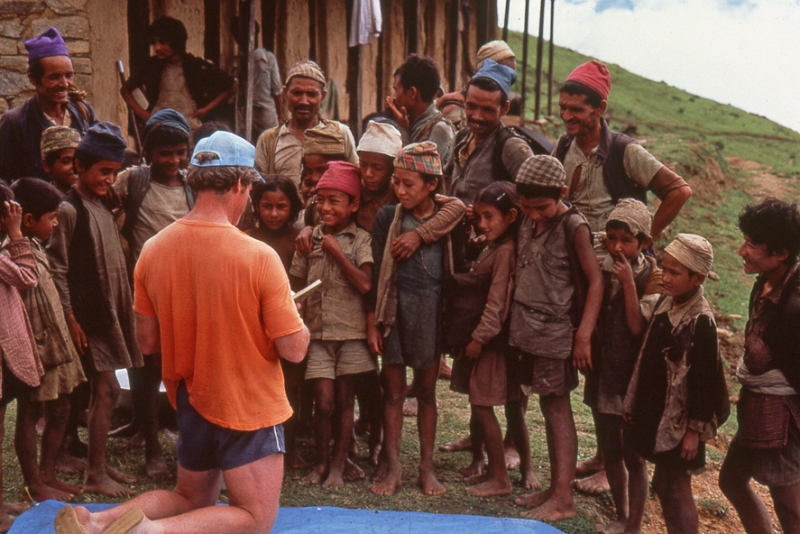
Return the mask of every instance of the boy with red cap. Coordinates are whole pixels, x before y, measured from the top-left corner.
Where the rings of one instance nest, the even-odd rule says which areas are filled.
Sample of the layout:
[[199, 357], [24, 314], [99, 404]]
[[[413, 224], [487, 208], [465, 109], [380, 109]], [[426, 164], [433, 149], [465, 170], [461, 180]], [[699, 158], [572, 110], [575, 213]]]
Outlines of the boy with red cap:
[[[693, 192], [683, 179], [661, 163], [631, 137], [611, 130], [605, 118], [611, 87], [610, 73], [602, 62], [591, 60], [575, 68], [560, 88], [559, 112], [566, 129], [552, 154], [564, 165], [567, 176], [568, 200], [585, 216], [595, 237], [594, 247], [601, 264], [606, 255], [601, 242], [608, 216], [620, 199], [633, 198], [647, 204], [647, 190], [654, 193], [661, 201], [652, 221], [651, 235], [655, 243], [663, 231], [675, 218]], [[599, 471], [597, 478], [577, 482], [576, 489], [598, 495], [609, 489], [602, 467], [603, 459], [599, 452], [595, 457], [579, 464], [576, 472], [580, 476]]]
[[[359, 374], [376, 371], [377, 365], [367, 343], [367, 314], [364, 296], [372, 288], [372, 246], [370, 234], [356, 226], [355, 219], [360, 197], [360, 175], [358, 167], [348, 162], [332, 160], [317, 184], [315, 205], [322, 221], [312, 232], [313, 248], [308, 255], [296, 254], [289, 272], [293, 288], [299, 289], [318, 279], [322, 281], [322, 287], [310, 294], [304, 304], [304, 319], [311, 333], [305, 380], [313, 380], [315, 401], [314, 430], [319, 457], [316, 467], [303, 480], [311, 485], [321, 483], [324, 488], [343, 487], [346, 466], [350, 478], [363, 478], [363, 473], [346, 458], [352, 433], [355, 379]], [[330, 448], [334, 404], [337, 410], [337, 432], [332, 458]]]

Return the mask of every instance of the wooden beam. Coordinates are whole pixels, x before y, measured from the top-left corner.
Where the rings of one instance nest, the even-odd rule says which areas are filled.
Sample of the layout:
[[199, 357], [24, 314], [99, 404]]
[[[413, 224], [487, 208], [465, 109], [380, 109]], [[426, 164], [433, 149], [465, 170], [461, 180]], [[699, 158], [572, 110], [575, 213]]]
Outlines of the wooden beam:
[[543, 37], [544, 28], [545, 6], [546, 0], [541, 0], [540, 3], [539, 30], [537, 48], [536, 76], [535, 95], [535, 111], [534, 120], [538, 120], [540, 115], [541, 86], [542, 82], [542, 66], [543, 58], [544, 36]]
[[236, 124], [239, 135], [252, 142], [253, 91], [255, 72], [251, 65], [253, 51], [255, 47], [256, 35], [256, 16], [257, 0], [242, 0], [239, 4], [239, 16], [238, 39], [240, 60], [238, 77], [239, 83], [237, 98], [237, 119], [243, 116], [243, 124]]
[[205, 21], [203, 42], [204, 48], [204, 57], [219, 65], [220, 61], [220, 0], [204, 0], [204, 17]]
[[523, 46], [522, 75], [522, 88], [520, 118], [520, 124], [525, 125], [526, 102], [527, 98], [527, 82], [528, 50], [530, 0], [525, 0], [525, 4]]

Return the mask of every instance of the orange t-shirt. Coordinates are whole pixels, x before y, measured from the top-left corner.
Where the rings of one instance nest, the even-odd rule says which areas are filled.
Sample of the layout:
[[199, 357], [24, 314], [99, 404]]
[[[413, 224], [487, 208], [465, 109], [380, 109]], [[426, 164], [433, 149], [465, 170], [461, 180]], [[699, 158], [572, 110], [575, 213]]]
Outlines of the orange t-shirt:
[[171, 403], [175, 407], [177, 385], [185, 379], [191, 405], [207, 420], [222, 427], [248, 431], [280, 424], [291, 416], [292, 411], [285, 395], [283, 375], [272, 340], [300, 331], [303, 325], [292, 298], [287, 276], [277, 253], [267, 245], [247, 236], [231, 225], [198, 221], [178, 220], [145, 243], [135, 270], [134, 310], [139, 314], [158, 318], [162, 353], [163, 380]]

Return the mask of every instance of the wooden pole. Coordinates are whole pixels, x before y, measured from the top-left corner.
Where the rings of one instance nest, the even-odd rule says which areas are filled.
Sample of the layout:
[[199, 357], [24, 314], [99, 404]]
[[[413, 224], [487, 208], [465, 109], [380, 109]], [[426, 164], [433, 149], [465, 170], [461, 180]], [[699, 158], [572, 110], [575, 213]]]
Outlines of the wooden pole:
[[450, 12], [450, 40], [449, 45], [450, 49], [449, 68], [449, 91], [454, 92], [457, 88], [457, 82], [459, 70], [458, 59], [459, 33], [459, 20], [460, 0], [452, 0]]
[[541, 106], [540, 108], [542, 77], [543, 49], [544, 43], [544, 38], [543, 36], [544, 28], [545, 6], [546, 0], [541, 0], [540, 4], [539, 27], [539, 32], [537, 46], [536, 77], [535, 92], [535, 115], [534, 120], [538, 120], [540, 115]]
[[508, 42], [508, 32], [509, 20], [510, 4], [511, 0], [506, 0], [505, 8], [504, 21], [503, 31], [502, 38], [504, 41]]
[[[255, 72], [251, 65], [252, 55], [255, 48], [256, 30], [256, 0], [245, 0], [239, 4], [240, 10], [239, 14], [238, 43], [240, 47], [239, 86], [237, 102], [237, 111], [243, 109], [244, 124], [238, 125], [239, 135], [252, 142], [253, 94], [253, 87], [255, 79]], [[241, 115], [237, 112], [237, 116]]]
[[529, 20], [530, 0], [525, 0], [525, 13], [523, 43], [522, 77], [522, 91], [520, 117], [521, 126], [525, 124], [526, 103], [527, 97], [527, 86], [528, 42]]
[[555, 0], [551, 0], [550, 25], [549, 63], [548, 66], [548, 93], [547, 116], [553, 116], [552, 111], [553, 74], [554, 56], [554, 8]]

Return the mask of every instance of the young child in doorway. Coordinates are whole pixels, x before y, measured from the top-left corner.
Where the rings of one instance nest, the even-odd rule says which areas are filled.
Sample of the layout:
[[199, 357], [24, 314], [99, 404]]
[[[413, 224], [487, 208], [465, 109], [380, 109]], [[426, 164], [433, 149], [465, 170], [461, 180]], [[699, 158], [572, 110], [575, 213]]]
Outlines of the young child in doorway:
[[143, 366], [143, 358], [136, 341], [131, 289], [116, 221], [103, 200], [109, 193], [124, 158], [126, 143], [119, 126], [108, 122], [100, 122], [91, 127], [83, 137], [75, 153], [75, 166], [80, 178], [58, 209], [58, 222], [47, 248], [48, 258], [72, 339], [81, 355], [83, 368], [89, 379], [91, 391], [88, 426], [89, 448], [83, 486], [83, 491], [118, 498], [129, 496], [132, 492], [119, 483], [132, 483], [136, 479], [111, 469], [106, 463], [106, 442], [112, 414], [119, 392], [115, 370]]
[[407, 259], [397, 260], [392, 251], [398, 237], [413, 232], [440, 210], [435, 194], [442, 178], [441, 160], [434, 143], [425, 142], [408, 145], [402, 149], [395, 160], [392, 183], [400, 205], [382, 207], [375, 219], [373, 234], [373, 254], [375, 261], [373, 285], [377, 287], [368, 320], [370, 347], [373, 353], [382, 355], [385, 403], [384, 418], [386, 469], [378, 474], [380, 479], [371, 489], [378, 495], [392, 495], [402, 483], [399, 448], [403, 422], [403, 402], [407, 393], [406, 366], [413, 368], [418, 405], [418, 425], [420, 436], [419, 484], [426, 495], [439, 495], [446, 491], [435, 475], [433, 457], [437, 412], [435, 388], [441, 352], [441, 309], [442, 281], [445, 273], [454, 274], [453, 247], [449, 235], [431, 243], [422, 245]]
[[[304, 306], [304, 319], [311, 333], [305, 379], [313, 381], [315, 402], [314, 431], [319, 458], [317, 465], [303, 480], [311, 485], [321, 483], [324, 488], [340, 488], [346, 479], [364, 478], [363, 472], [348, 460], [347, 455], [353, 431], [354, 376], [377, 369], [377, 364], [367, 345], [366, 310], [364, 296], [372, 287], [372, 255], [370, 234], [356, 227], [354, 220], [360, 198], [360, 177], [356, 166], [348, 162], [335, 161], [329, 163], [317, 186], [315, 205], [321, 220], [312, 233], [314, 246], [307, 256], [296, 254], [289, 272], [293, 288], [298, 290], [318, 279], [322, 281], [322, 287], [309, 295]], [[329, 449], [335, 405], [338, 426], [332, 457]]]
[[575, 516], [576, 512], [572, 489], [577, 458], [577, 436], [570, 401], [570, 392], [578, 386], [577, 370], [591, 369], [591, 353], [590, 342], [602, 300], [602, 276], [593, 250], [588, 223], [578, 210], [563, 201], [567, 192], [565, 172], [560, 162], [551, 156], [533, 156], [522, 164], [516, 176], [517, 189], [524, 218], [517, 237], [517, 262], [514, 299], [511, 307], [510, 344], [522, 353], [518, 360], [520, 381], [540, 396], [540, 405], [545, 421], [551, 472], [551, 483], [548, 489], [515, 499], [517, 504], [534, 508], [522, 513], [524, 517], [550, 522]]
[[[510, 494], [511, 484], [506, 467], [502, 432], [492, 407], [520, 402], [519, 384], [509, 375], [506, 360], [508, 345], [507, 319], [514, 288], [513, 279], [516, 261], [515, 241], [521, 213], [515, 186], [508, 182], [496, 182], [483, 189], [476, 198], [473, 208], [479, 229], [486, 238], [487, 244], [474, 263], [469, 273], [456, 273], [448, 286], [444, 333], [445, 347], [453, 347], [455, 359], [450, 389], [468, 394], [472, 412], [471, 420], [477, 423], [471, 430], [474, 452], [478, 453], [482, 464], [484, 444], [488, 454], [488, 470], [486, 474], [477, 474], [467, 479], [469, 495], [485, 497]], [[526, 425], [523, 420], [520, 425], [523, 435], [511, 431], [519, 439], [522, 463], [523, 485], [532, 484], [536, 479], [533, 473]], [[517, 421], [509, 421], [509, 427], [514, 428]]]
[[[29, 396], [20, 396], [18, 400], [15, 445], [25, 483], [34, 501], [71, 499], [81, 489], [55, 479], [55, 464], [61, 448], [70, 411], [70, 393], [81, 383], [86, 381], [79, 356], [71, 339], [57, 290], [52, 278], [44, 246], [57, 222], [57, 213], [63, 194], [50, 184], [36, 178], [23, 178], [16, 181], [11, 188], [22, 209], [22, 234], [30, 240], [35, 259], [39, 281], [36, 287], [21, 293], [34, 334], [40, 359], [45, 372], [41, 379], [41, 385], [33, 390]], [[44, 407], [45, 426], [42, 434], [41, 459], [37, 466], [37, 440], [36, 425]]]
[[605, 247], [608, 253], [602, 265], [604, 296], [596, 331], [592, 370], [586, 373], [584, 402], [596, 411], [596, 431], [617, 512], [617, 520], [598, 527], [599, 532], [606, 534], [640, 533], [648, 486], [648, 478], [645, 460], [624, 443], [623, 435], [622, 405], [639, 351], [644, 330], [662, 290], [661, 275], [654, 258], [643, 253], [652, 241], [649, 234], [652, 221], [652, 216], [646, 205], [634, 199], [621, 199], [609, 214], [606, 224], [606, 237]]
[[73, 165], [74, 152], [80, 141], [80, 134], [75, 130], [67, 126], [52, 126], [43, 131], [40, 146], [40, 150], [42, 157], [42, 166], [51, 178], [52, 183], [63, 196], [77, 181], [78, 177]]
[[655, 464], [653, 487], [660, 500], [667, 529], [671, 533], [698, 533], [698, 515], [692, 494], [691, 477], [705, 468], [705, 442], [715, 437], [716, 430], [726, 417], [728, 395], [718, 350], [718, 340], [713, 313], [703, 295], [703, 283], [713, 267], [713, 252], [710, 242], [698, 235], [680, 234], [663, 250], [662, 271], [664, 295], [656, 305], [653, 318], [646, 332], [623, 406], [625, 420], [629, 425], [625, 433], [625, 440], [637, 453]]

